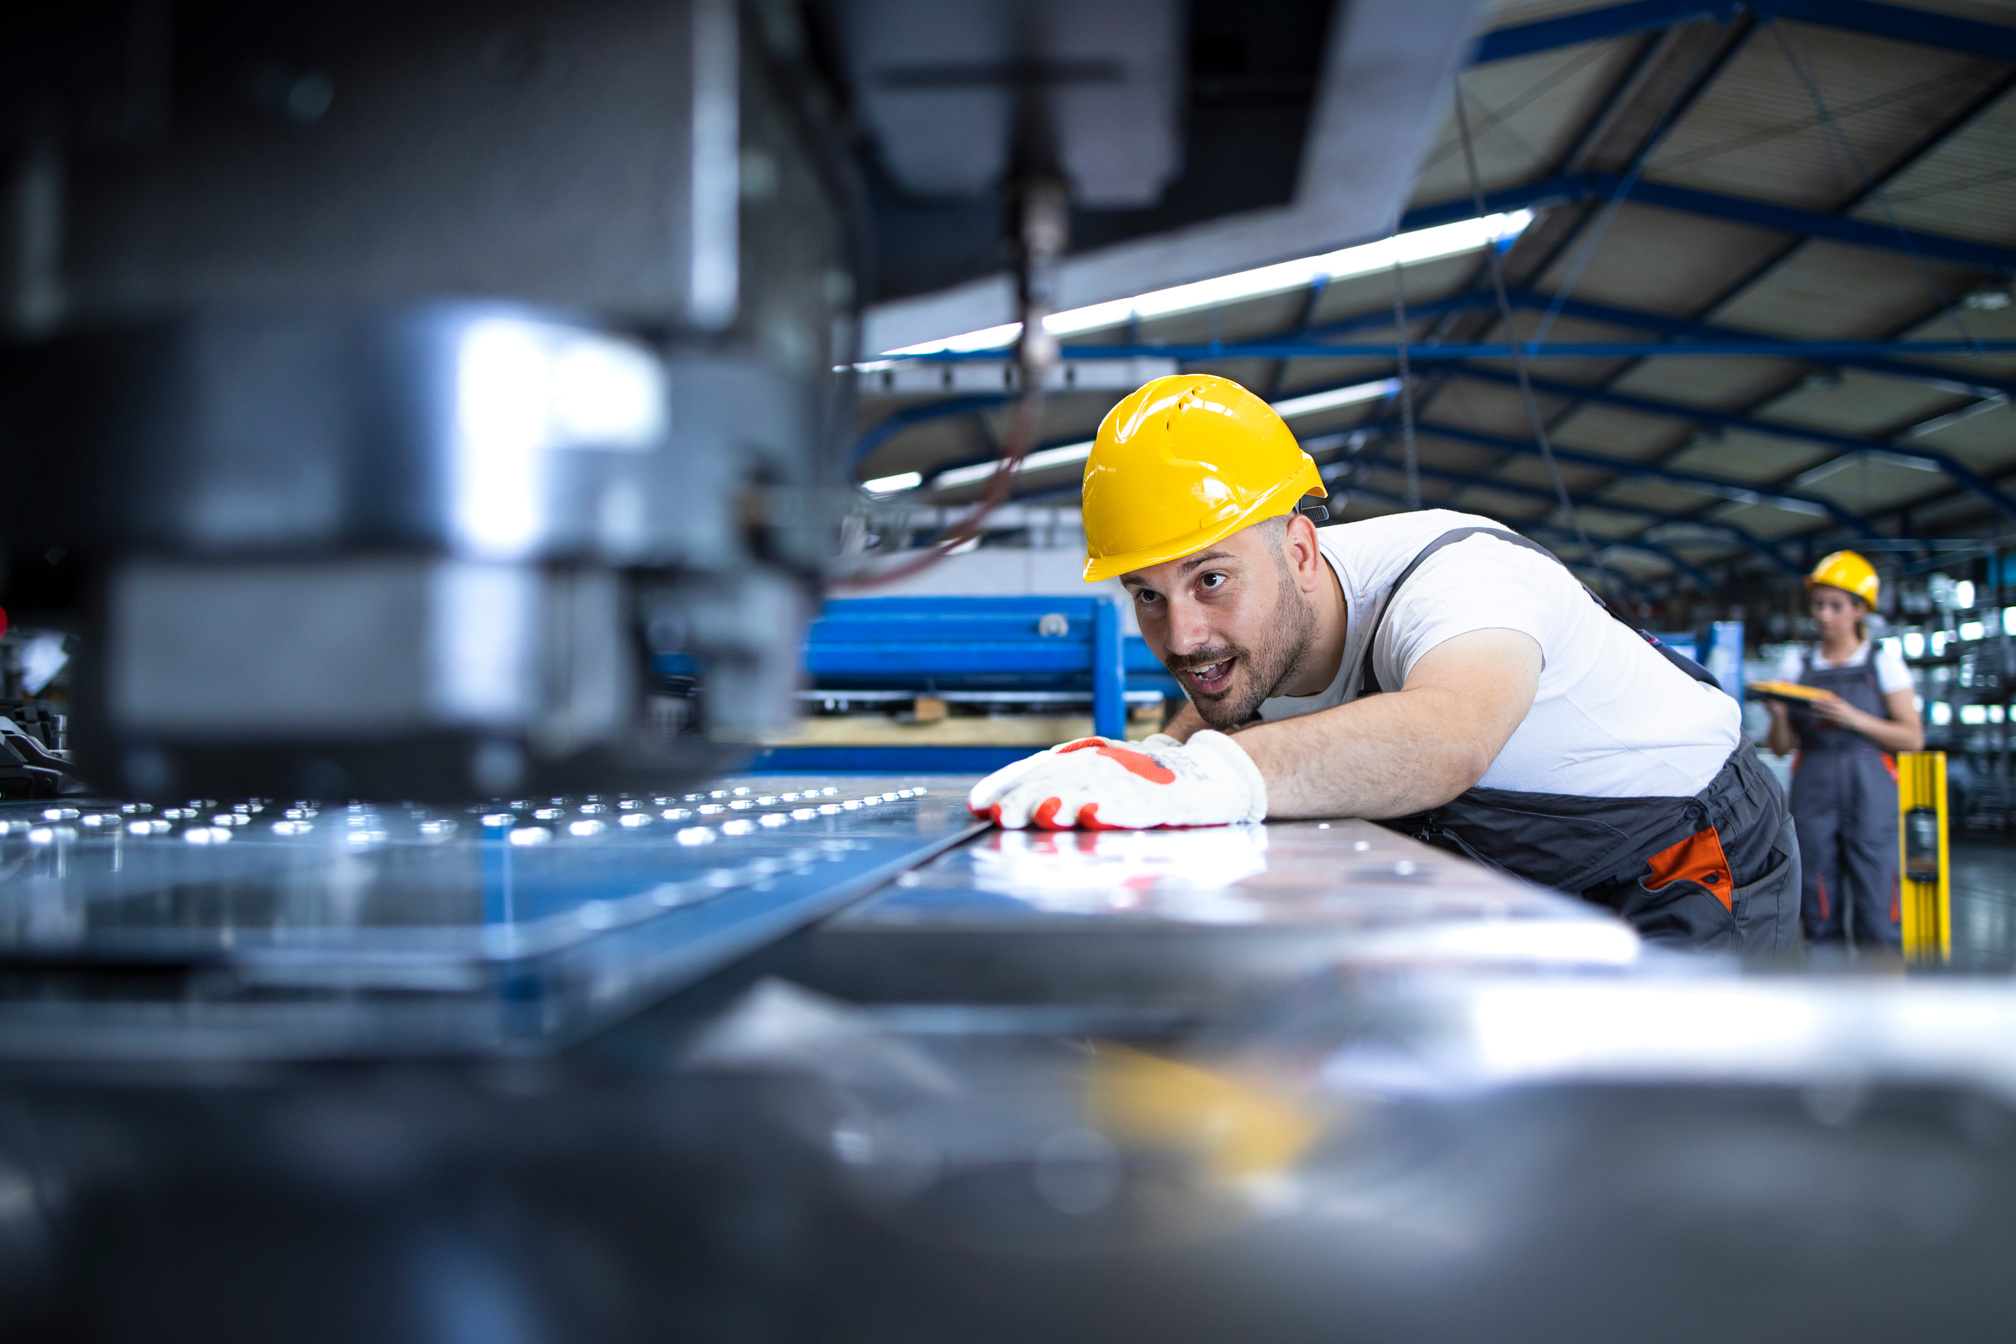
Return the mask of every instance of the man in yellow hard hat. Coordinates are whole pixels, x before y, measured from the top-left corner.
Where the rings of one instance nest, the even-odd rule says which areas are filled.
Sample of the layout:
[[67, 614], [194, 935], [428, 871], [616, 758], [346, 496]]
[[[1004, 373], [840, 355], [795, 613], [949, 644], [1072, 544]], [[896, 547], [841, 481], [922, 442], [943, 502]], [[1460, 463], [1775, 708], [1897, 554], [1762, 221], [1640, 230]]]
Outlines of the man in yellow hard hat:
[[1697, 667], [1622, 623], [1545, 550], [1481, 517], [1433, 509], [1318, 529], [1297, 507], [1324, 491], [1314, 464], [1268, 404], [1226, 378], [1185, 374], [1153, 381], [1124, 399], [1102, 423], [1083, 478], [1088, 582], [1117, 575], [1132, 597], [1145, 641], [1182, 684], [1191, 702], [1147, 743], [1083, 739], [1003, 768], [974, 788], [968, 806], [1006, 827], [1144, 827], [1341, 816], [1368, 817], [1540, 883], [1616, 908], [1649, 939], [1680, 945], [1782, 953], [1796, 941], [1799, 881], [1796, 846], [1782, 793], [1741, 735], [1740, 707]]
[[1840, 550], [1822, 559], [1805, 581], [1818, 645], [1789, 653], [1779, 667], [1778, 678], [1827, 693], [1813, 702], [1767, 701], [1774, 717], [1765, 742], [1779, 756], [1797, 747], [1790, 802], [1800, 842], [1803, 878], [1802, 921], [1808, 941], [1901, 949], [1899, 811], [1895, 752], [1921, 750], [1924, 740], [1910, 671], [1897, 651], [1871, 642], [1866, 623], [1881, 590], [1876, 569], [1857, 552]]

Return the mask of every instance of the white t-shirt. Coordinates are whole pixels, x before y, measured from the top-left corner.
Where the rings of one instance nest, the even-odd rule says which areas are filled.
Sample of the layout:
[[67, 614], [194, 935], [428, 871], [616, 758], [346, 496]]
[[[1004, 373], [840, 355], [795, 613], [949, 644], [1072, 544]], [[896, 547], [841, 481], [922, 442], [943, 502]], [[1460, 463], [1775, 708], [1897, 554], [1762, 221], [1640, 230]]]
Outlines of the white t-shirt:
[[[1849, 658], [1839, 663], [1832, 662], [1822, 657], [1817, 648], [1811, 650], [1812, 665], [1816, 670], [1861, 666], [1867, 662], [1874, 650], [1876, 679], [1881, 693], [1886, 696], [1896, 691], [1915, 689], [1910, 670], [1899, 652], [1891, 646], [1865, 640]], [[1782, 657], [1778, 667], [1778, 679], [1797, 683], [1806, 670], [1807, 650], [1794, 648]]]
[[1447, 531], [1474, 526], [1503, 527], [1489, 519], [1447, 510], [1426, 510], [1321, 528], [1316, 535], [1348, 603], [1345, 651], [1336, 680], [1317, 696], [1269, 698], [1259, 709], [1262, 719], [1279, 720], [1328, 708], [1357, 698], [1367, 635], [1380, 624], [1372, 665], [1382, 687], [1397, 690], [1420, 659], [1447, 639], [1481, 629], [1512, 629], [1532, 636], [1544, 653], [1534, 704], [1479, 782], [1489, 788], [1589, 797], [1692, 796], [1709, 784], [1741, 740], [1741, 709], [1732, 697], [1687, 675], [1593, 600], [1581, 583], [1557, 560], [1494, 537], [1475, 535], [1435, 553], [1410, 576], [1390, 614], [1378, 621], [1392, 582], [1423, 548]]

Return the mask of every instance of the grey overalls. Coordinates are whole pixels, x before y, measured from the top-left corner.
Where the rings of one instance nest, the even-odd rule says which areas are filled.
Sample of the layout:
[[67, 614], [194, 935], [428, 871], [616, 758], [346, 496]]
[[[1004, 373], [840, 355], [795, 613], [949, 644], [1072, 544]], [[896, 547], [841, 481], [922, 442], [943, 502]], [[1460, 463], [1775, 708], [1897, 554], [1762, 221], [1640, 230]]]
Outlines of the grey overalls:
[[[1803, 865], [1802, 920], [1807, 938], [1814, 942], [1843, 940], [1843, 909], [1852, 902], [1852, 935], [1856, 945], [1901, 948], [1898, 902], [1899, 800], [1894, 759], [1861, 734], [1835, 725], [1797, 704], [1788, 715], [1799, 740], [1790, 795]], [[1818, 668], [1809, 650], [1800, 683], [1832, 692], [1857, 708], [1887, 720], [1889, 713], [1875, 672], [1873, 648], [1860, 665]]]
[[[1446, 805], [1381, 823], [1529, 881], [1568, 892], [1617, 911], [1648, 941], [1669, 946], [1780, 956], [1796, 947], [1799, 856], [1783, 794], [1748, 740], [1742, 740], [1709, 785], [1692, 797], [1598, 798], [1472, 787]], [[1394, 596], [1426, 558], [1447, 546], [1481, 532], [1554, 558], [1551, 552], [1509, 531], [1474, 526], [1447, 532], [1425, 547], [1396, 578], [1372, 624], [1360, 680], [1360, 695], [1380, 693], [1371, 651]], [[1705, 670], [1637, 630], [1663, 656], [1697, 680], [1716, 686]], [[1590, 597], [1619, 621], [1624, 619], [1592, 592]]]

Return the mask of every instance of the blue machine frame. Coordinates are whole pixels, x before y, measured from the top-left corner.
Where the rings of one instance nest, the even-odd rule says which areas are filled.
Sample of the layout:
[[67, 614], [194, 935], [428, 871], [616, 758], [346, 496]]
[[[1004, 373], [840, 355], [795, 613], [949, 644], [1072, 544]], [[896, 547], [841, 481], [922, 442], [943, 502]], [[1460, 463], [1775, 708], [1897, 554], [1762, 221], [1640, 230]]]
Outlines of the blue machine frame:
[[[863, 597], [829, 601], [807, 632], [806, 666], [812, 685], [822, 690], [895, 689], [925, 693], [956, 690], [1062, 690], [1090, 693], [1095, 734], [1125, 737], [1129, 672], [1157, 690], [1174, 685], [1139, 640], [1125, 638], [1118, 607], [1105, 596], [1034, 596]], [[967, 772], [993, 769], [1030, 753], [1022, 746], [836, 746], [777, 747], [760, 754], [750, 768], [768, 772]]]

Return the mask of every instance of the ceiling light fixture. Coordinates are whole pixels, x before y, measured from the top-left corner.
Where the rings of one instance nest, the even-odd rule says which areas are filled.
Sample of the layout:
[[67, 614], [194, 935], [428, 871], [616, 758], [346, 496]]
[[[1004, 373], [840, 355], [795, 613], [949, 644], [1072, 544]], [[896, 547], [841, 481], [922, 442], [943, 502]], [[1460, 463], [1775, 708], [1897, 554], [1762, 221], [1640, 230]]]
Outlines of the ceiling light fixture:
[[[1136, 319], [1149, 320], [1306, 287], [1319, 279], [1338, 280], [1388, 269], [1395, 264], [1412, 265], [1512, 242], [1533, 221], [1533, 211], [1522, 210], [1453, 222], [1339, 250], [1051, 314], [1045, 320], [1045, 329], [1060, 337], [1124, 325]], [[1009, 323], [882, 352], [883, 357], [970, 352], [1006, 348], [1019, 336], [1020, 323]]]
[[[1390, 378], [1286, 399], [1272, 404], [1284, 420], [1394, 395], [1399, 389], [1399, 380]], [[1094, 445], [1092, 440], [1029, 453], [1016, 467], [1017, 475], [1079, 463], [1088, 458]], [[929, 485], [932, 490], [952, 489], [985, 481], [995, 472], [998, 463], [991, 461], [948, 469], [933, 477]], [[875, 494], [879, 481], [867, 483], [863, 488]], [[902, 478], [881, 478], [887, 482]]]

